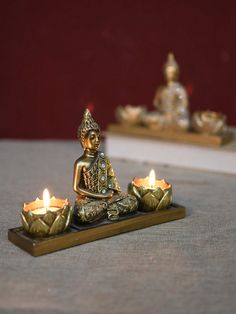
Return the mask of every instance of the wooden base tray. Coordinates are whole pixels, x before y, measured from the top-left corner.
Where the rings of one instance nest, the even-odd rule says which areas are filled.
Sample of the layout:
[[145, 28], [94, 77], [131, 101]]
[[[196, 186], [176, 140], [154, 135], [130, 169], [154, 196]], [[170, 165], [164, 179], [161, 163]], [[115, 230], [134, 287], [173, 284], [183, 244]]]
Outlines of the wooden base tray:
[[113, 222], [106, 220], [96, 224], [83, 226], [73, 225], [65, 232], [58, 235], [40, 239], [33, 238], [24, 231], [22, 227], [14, 228], [8, 230], [8, 239], [17, 246], [34, 256], [38, 256], [86, 243], [96, 240], [135, 230], [140, 229], [174, 220], [180, 219], [185, 217], [186, 209], [180, 205], [172, 204], [169, 208], [159, 211], [146, 213], [144, 212], [138, 212], [132, 215], [128, 215], [119, 220], [120, 221]]
[[201, 134], [190, 131], [186, 132], [167, 131], [167, 130], [163, 131], [151, 129], [141, 126], [129, 126], [118, 124], [112, 124], [108, 126], [108, 132], [115, 134], [122, 135], [139, 137], [152, 139], [167, 140], [177, 142], [181, 142], [191, 144], [209, 146], [215, 146], [217, 147], [223, 145], [232, 141], [234, 137], [234, 132], [228, 131], [220, 135], [213, 135]]

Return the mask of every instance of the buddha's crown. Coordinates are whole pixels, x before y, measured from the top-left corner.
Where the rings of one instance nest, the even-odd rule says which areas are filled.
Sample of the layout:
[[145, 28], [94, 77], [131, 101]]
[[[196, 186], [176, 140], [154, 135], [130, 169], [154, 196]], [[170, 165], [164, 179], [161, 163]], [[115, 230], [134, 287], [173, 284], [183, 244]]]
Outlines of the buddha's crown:
[[179, 66], [175, 59], [174, 55], [173, 53], [169, 53], [168, 56], [167, 61], [164, 65], [164, 71], [166, 71], [166, 69], [170, 67], [174, 69], [177, 72], [179, 72]]
[[100, 132], [100, 128], [99, 126], [94, 120], [89, 110], [87, 108], [84, 113], [82, 122], [78, 129], [77, 134], [78, 137], [82, 145], [83, 145], [85, 136], [87, 132], [91, 130], [95, 130]]

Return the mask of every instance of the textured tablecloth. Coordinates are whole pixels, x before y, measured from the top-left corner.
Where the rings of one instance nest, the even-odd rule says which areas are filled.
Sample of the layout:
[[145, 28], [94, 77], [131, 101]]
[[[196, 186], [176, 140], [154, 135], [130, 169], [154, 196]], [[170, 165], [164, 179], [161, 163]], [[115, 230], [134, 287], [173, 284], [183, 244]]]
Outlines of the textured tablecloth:
[[159, 178], [165, 178], [173, 184], [175, 201], [187, 207], [187, 218], [82, 245], [40, 257], [35, 258], [15, 246], [7, 240], [7, 230], [20, 224], [19, 215], [23, 201], [30, 201], [41, 195], [45, 186], [58, 197], [69, 197], [72, 203], [75, 196], [72, 190], [73, 162], [82, 153], [78, 142], [42, 141], [36, 142], [12, 141], [0, 141], [0, 279], [0, 313], [81, 313], [86, 314], [123, 313], [127, 314], [156, 313], [217, 313], [224, 314], [236, 312], [236, 176], [218, 174], [140, 163], [113, 160], [113, 165], [122, 188], [126, 189], [127, 183], [135, 176], [146, 176], [151, 168], [155, 169]]

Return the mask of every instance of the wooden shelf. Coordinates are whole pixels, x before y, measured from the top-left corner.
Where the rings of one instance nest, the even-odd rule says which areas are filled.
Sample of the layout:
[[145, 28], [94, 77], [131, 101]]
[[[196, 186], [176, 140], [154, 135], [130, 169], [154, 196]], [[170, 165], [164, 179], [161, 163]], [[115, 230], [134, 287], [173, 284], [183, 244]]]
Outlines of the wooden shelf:
[[220, 135], [213, 135], [201, 134], [189, 131], [187, 132], [167, 131], [163, 131], [151, 129], [141, 126], [129, 126], [118, 124], [112, 124], [108, 126], [107, 132], [119, 135], [124, 135], [152, 139], [166, 140], [169, 141], [186, 143], [198, 145], [209, 146], [215, 146], [217, 147], [223, 145], [232, 141], [234, 137], [234, 132], [228, 131]]

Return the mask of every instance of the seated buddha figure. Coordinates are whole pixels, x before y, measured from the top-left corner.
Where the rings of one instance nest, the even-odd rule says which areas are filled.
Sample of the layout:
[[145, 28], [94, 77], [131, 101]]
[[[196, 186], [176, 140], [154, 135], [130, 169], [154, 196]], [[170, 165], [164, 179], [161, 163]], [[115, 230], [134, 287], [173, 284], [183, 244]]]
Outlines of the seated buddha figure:
[[190, 120], [188, 106], [188, 97], [185, 88], [178, 82], [179, 72], [179, 67], [172, 53], [168, 54], [168, 59], [164, 66], [164, 74], [167, 84], [158, 88], [154, 97], [153, 104], [157, 111], [157, 115], [159, 118], [159, 123], [162, 128], [176, 130], [180, 130], [185, 131], [189, 129], [190, 124]]
[[86, 109], [82, 123], [78, 129], [78, 137], [84, 150], [83, 155], [75, 161], [74, 168], [73, 188], [77, 195], [74, 208], [75, 221], [78, 223], [92, 223], [101, 219], [118, 220], [120, 215], [128, 214], [137, 210], [138, 204], [135, 197], [126, 193], [122, 193], [116, 178], [111, 164], [109, 160], [103, 152], [99, 151], [100, 141], [100, 129], [97, 123], [95, 122], [88, 109]]

